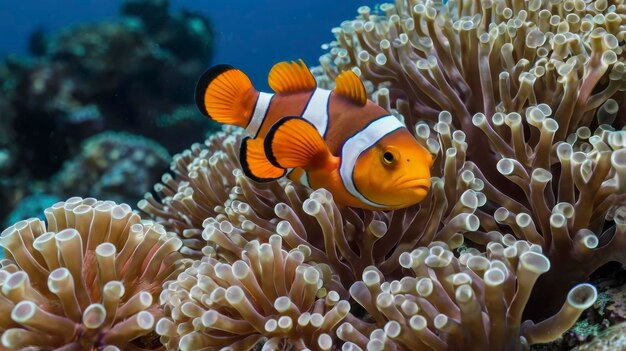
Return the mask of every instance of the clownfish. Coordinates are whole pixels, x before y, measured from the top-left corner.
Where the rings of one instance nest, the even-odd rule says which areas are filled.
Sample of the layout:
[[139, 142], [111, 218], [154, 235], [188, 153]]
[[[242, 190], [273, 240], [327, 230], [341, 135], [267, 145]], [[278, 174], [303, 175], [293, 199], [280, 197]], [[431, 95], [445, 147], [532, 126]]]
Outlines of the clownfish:
[[240, 163], [246, 176], [258, 182], [267, 182], [286, 176], [291, 180], [314, 189], [324, 188], [331, 192], [336, 204], [372, 210], [390, 210], [404, 208], [422, 201], [431, 189], [430, 170], [434, 157], [418, 142], [401, 121], [367, 98], [366, 91], [362, 82], [355, 73], [349, 70], [337, 75], [335, 87], [332, 91], [318, 88], [315, 79], [303, 61], [281, 62], [273, 66], [268, 77], [269, 85], [275, 94], [256, 91], [246, 73], [229, 65], [217, 65], [207, 70], [200, 78], [196, 90], [196, 103], [201, 112], [215, 121], [245, 128], [248, 136], [241, 141]]

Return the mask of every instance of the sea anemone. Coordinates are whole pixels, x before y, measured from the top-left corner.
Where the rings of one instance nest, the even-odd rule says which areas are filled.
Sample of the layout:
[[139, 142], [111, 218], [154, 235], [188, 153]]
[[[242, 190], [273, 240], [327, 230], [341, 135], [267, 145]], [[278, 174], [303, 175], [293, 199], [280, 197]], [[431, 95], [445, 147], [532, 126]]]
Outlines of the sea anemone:
[[0, 325], [2, 347], [12, 350], [34, 348], [43, 350], [60, 349], [104, 349], [109, 350], [154, 349], [150, 336], [155, 322], [163, 314], [157, 302], [164, 281], [175, 279], [186, 263], [177, 251], [183, 243], [174, 235], [166, 232], [162, 226], [149, 221], [143, 221], [125, 204], [74, 197], [45, 209], [46, 222], [36, 218], [21, 221], [3, 231], [0, 237], [0, 243], [7, 257], [3, 262], [0, 271]]
[[[289, 250], [305, 246], [311, 251], [311, 260], [332, 266], [345, 286], [352, 284], [363, 268], [376, 264], [385, 274], [402, 275], [396, 261], [401, 253], [437, 241], [447, 242], [451, 247], [458, 247], [464, 242], [461, 233], [478, 230], [479, 218], [473, 213], [486, 200], [481, 191], [483, 185], [465, 165], [465, 145], [463, 132], [449, 133], [450, 129], [442, 127], [439, 134], [430, 133], [428, 129], [419, 131], [418, 138], [434, 152], [439, 152], [441, 144], [446, 147], [446, 153], [439, 163], [442, 168], [436, 172], [431, 193], [419, 206], [390, 212], [376, 212], [337, 207], [328, 191], [321, 189], [314, 191], [286, 180], [269, 183], [257, 183], [244, 176], [235, 155], [241, 139], [241, 132], [221, 133], [207, 140], [204, 146], [194, 145], [190, 150], [174, 157], [171, 168], [175, 173], [174, 178], [167, 173], [155, 189], [163, 200], [159, 203], [149, 192], [139, 207], [168, 229], [178, 233], [184, 243], [182, 252], [193, 257], [200, 257], [208, 242], [221, 258], [230, 262], [233, 256], [228, 251], [235, 251], [236, 258], [248, 241], [257, 240], [265, 244], [273, 232], [282, 235], [285, 248]], [[446, 116], [442, 116], [441, 126], [446, 126]]]
[[161, 341], [171, 350], [217, 350], [227, 347], [238, 350], [249, 350], [261, 341], [265, 340], [264, 350], [282, 349], [291, 346], [301, 349], [327, 349], [333, 345], [333, 331], [339, 322], [346, 316], [350, 308], [349, 303], [340, 299], [336, 292], [327, 292], [324, 282], [331, 279], [327, 270], [304, 263], [305, 255], [296, 249], [288, 252], [283, 249], [280, 235], [273, 235], [267, 243], [261, 244], [256, 240], [249, 243], [240, 258], [231, 264], [221, 262], [213, 257], [206, 256], [182, 273], [176, 281], [167, 283], [161, 297], [167, 315], [158, 322], [156, 330], [162, 336]]
[[325, 265], [310, 265], [305, 262], [311, 251], [303, 249], [284, 250], [281, 236], [273, 234], [264, 245], [255, 240], [248, 243], [233, 263], [222, 263], [212, 254], [197, 261], [173, 282], [167, 283], [161, 297], [167, 315], [158, 322], [156, 329], [168, 349], [193, 350], [197, 349], [218, 350], [226, 347], [248, 351], [264, 340], [264, 351], [292, 347], [316, 350], [464, 350], [470, 348], [481, 350], [521, 350], [530, 345], [554, 340], [572, 326], [583, 311], [596, 301], [597, 290], [589, 284], [580, 284], [570, 290], [566, 302], [557, 314], [537, 324], [522, 317], [537, 277], [550, 269], [550, 262], [541, 252], [541, 246], [515, 240], [510, 234], [490, 243], [486, 255], [470, 249], [457, 259], [444, 243], [438, 242], [399, 255], [399, 264], [408, 273], [399, 280], [386, 281], [385, 276], [375, 266], [365, 267], [361, 276], [349, 289], [350, 299], [344, 299], [332, 287], [337, 286], [334, 275]]
[[[622, 1], [507, 2], [500, 0], [475, 1], [459, 0], [442, 4], [436, 1], [397, 1], [393, 4], [383, 4], [378, 12], [362, 6], [356, 19], [344, 22], [333, 30], [336, 40], [326, 46], [331, 50], [320, 59], [321, 67], [314, 69], [320, 85], [330, 87], [334, 78], [341, 71], [351, 69], [367, 81], [372, 97], [387, 108], [403, 115], [405, 122], [419, 130], [450, 128], [454, 132], [463, 131], [467, 145], [466, 168], [482, 181], [486, 204], [474, 212], [480, 219], [481, 231], [465, 233], [465, 237], [483, 246], [490, 241], [489, 232], [511, 230], [516, 237], [539, 245], [554, 264], [544, 279], [558, 288], [545, 295], [539, 289], [537, 303], [554, 308], [572, 285], [583, 281], [600, 266], [611, 261], [626, 263], [626, 243], [621, 225], [626, 199], [622, 185], [624, 177], [624, 125], [626, 70], [624, 54], [626, 33], [626, 7]], [[440, 124], [442, 113], [450, 122], [448, 127]]]
[[531, 345], [555, 340], [574, 324], [582, 312], [593, 304], [597, 297], [596, 289], [590, 284], [581, 284], [571, 289], [563, 306], [557, 314], [537, 324], [523, 318], [530, 294], [538, 277], [550, 269], [550, 261], [541, 252], [541, 248], [525, 241], [518, 241], [508, 234], [488, 244], [486, 253], [482, 254], [475, 250], [468, 250], [457, 259], [444, 243], [436, 243], [402, 254], [399, 260], [400, 265], [411, 272], [400, 280], [386, 281], [380, 271], [373, 267], [363, 270], [362, 280], [350, 287], [351, 297], [368, 312], [370, 322], [353, 323], [348, 319], [337, 331], [339, 337], [347, 343], [342, 349], [355, 350], [365, 349], [432, 350], [522, 350]]

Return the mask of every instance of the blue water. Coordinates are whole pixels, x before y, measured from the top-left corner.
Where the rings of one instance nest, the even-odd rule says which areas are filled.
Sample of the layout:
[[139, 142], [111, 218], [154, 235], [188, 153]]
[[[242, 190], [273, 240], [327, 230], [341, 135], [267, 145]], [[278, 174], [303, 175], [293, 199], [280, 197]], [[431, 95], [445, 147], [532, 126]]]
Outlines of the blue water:
[[[318, 58], [322, 52], [320, 45], [333, 39], [330, 29], [337, 26], [344, 20], [353, 18], [356, 14], [356, 9], [362, 5], [374, 6], [377, 2], [372, 0], [310, 0], [296, 1], [274, 0], [174, 0], [170, 2], [173, 9], [183, 8], [200, 12], [207, 15], [213, 22], [217, 38], [213, 63], [227, 63], [242, 69], [250, 75], [257, 88], [267, 88], [266, 75], [273, 64], [280, 61], [301, 58], [310, 66], [318, 64]], [[1, 0], [0, 5], [0, 33], [4, 33], [0, 39], [0, 58], [9, 53], [27, 54], [27, 36], [36, 28], [43, 28], [51, 32], [67, 26], [84, 22], [111, 19], [116, 17], [121, 0]]]

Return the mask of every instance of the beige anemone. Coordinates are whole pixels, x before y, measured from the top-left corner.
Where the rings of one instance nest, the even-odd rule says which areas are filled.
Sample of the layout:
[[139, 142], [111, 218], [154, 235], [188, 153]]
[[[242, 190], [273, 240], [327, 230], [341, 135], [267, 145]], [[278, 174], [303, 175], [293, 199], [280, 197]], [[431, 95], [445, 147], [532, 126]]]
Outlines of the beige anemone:
[[0, 325], [2, 346], [11, 350], [29, 349], [48, 350], [58, 349], [71, 350], [97, 349], [114, 350], [153, 349], [154, 337], [141, 339], [152, 333], [155, 321], [163, 314], [156, 302], [163, 282], [175, 278], [185, 265], [177, 251], [182, 245], [181, 241], [158, 224], [140, 219], [128, 205], [88, 198], [71, 198], [45, 210], [46, 222], [35, 218], [19, 222], [3, 231], [0, 237], [0, 243], [7, 256], [0, 270]]

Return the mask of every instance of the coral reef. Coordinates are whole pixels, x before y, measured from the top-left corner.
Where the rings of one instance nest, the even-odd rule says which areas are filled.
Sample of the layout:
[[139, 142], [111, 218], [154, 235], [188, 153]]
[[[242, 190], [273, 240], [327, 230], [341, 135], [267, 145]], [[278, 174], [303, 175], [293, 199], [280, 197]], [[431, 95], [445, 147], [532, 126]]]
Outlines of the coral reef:
[[[159, 128], [153, 123], [157, 115], [172, 112], [181, 105], [187, 102], [192, 93], [188, 83], [196, 78], [210, 58], [212, 51], [212, 36], [211, 28], [206, 18], [186, 12], [169, 14], [168, 2], [160, 1], [161, 25], [155, 26], [150, 24], [150, 1], [141, 1], [132, 6], [123, 3], [120, 20], [82, 25], [63, 30], [46, 39], [44, 53], [26, 67], [17, 82], [9, 100], [9, 106], [18, 117], [13, 124], [19, 136], [17, 143], [28, 143], [33, 155], [19, 155], [37, 164], [44, 171], [56, 170], [65, 157], [82, 139], [104, 129], [124, 130], [142, 134], [156, 139], [167, 147], [168, 139], [159, 139]], [[54, 132], [63, 144], [54, 149], [60, 160], [40, 160], [38, 155], [46, 154], [37, 151], [38, 144], [32, 143], [41, 132]], [[189, 137], [202, 138], [202, 123], [197, 123], [198, 131]], [[194, 51], [172, 50], [174, 42], [178, 48], [189, 47]], [[42, 147], [51, 148], [45, 143]]]
[[3, 314], [0, 318], [1, 345], [9, 349], [99, 349], [114, 350], [151, 348], [150, 340], [138, 339], [151, 333], [155, 322], [163, 313], [156, 303], [163, 282], [175, 278], [185, 267], [185, 262], [177, 251], [182, 243], [175, 235], [168, 233], [158, 224], [141, 220], [128, 205], [88, 198], [84, 199], [75, 197], [56, 204], [44, 211], [47, 224], [37, 218], [21, 221], [0, 233], [0, 243], [7, 256], [0, 270], [0, 308]]
[[[213, 30], [206, 17], [184, 10], [171, 12], [168, 1], [137, 0], [124, 2], [121, 6], [119, 18], [102, 22], [82, 24], [49, 34], [39, 30], [32, 34], [29, 45], [35, 57], [10, 56], [0, 62], [0, 179], [2, 184], [25, 193], [5, 202], [10, 205], [0, 211], [0, 218], [4, 219], [8, 212], [25, 196], [36, 191], [28, 186], [32, 181], [46, 181], [59, 170], [63, 163], [77, 154], [84, 139], [106, 130], [124, 131], [149, 137], [163, 145], [171, 152], [178, 152], [191, 143], [173, 132], [180, 128], [192, 140], [202, 140], [214, 126], [199, 114], [184, 108], [193, 94], [193, 83], [210, 59], [213, 51]], [[20, 184], [19, 179], [29, 178], [28, 184]], [[8, 198], [13, 195], [0, 193], [1, 198]], [[172, 116], [164, 124], [162, 116]]]
[[18, 153], [19, 149], [15, 140], [16, 136], [12, 127], [15, 119], [15, 113], [10, 107], [8, 98], [14, 90], [22, 70], [22, 63], [15, 56], [9, 56], [0, 62], [0, 112], [0, 154], [0, 200], [4, 205], [0, 207], [0, 223], [3, 223], [5, 218], [8, 214], [30, 191], [28, 184], [23, 180], [27, 172], [24, 170], [18, 173], [19, 165]]
[[192, 141], [197, 140], [204, 140], [208, 136], [220, 131], [220, 126], [197, 112], [197, 106], [187, 105], [181, 105], [170, 112], [159, 114], [153, 117], [153, 125], [158, 131], [158, 135], [154, 136], [162, 141], [167, 141], [163, 144], [170, 150], [178, 152], [187, 149]]
[[[13, 142], [14, 137], [11, 126], [12, 126], [15, 116], [14, 112], [12, 112], [8, 105], [8, 101], [4, 98], [0, 98], [0, 110], [4, 112], [0, 116], [0, 176], [7, 174], [12, 167], [13, 162], [15, 162], [15, 150]], [[13, 65], [13, 59], [9, 57], [0, 63], [0, 76], [2, 79], [0, 82], [0, 94], [5, 97], [14, 87], [16, 83], [15, 80], [18, 73], [15, 69], [17, 65]]]
[[626, 323], [621, 323], [611, 327], [607, 330], [594, 341], [576, 348], [572, 349], [572, 351], [604, 351], [623, 350], [626, 346]]
[[90, 196], [109, 199], [117, 202], [134, 203], [143, 196], [166, 168], [171, 158], [167, 150], [154, 141], [141, 136], [118, 132], [105, 132], [86, 139], [82, 144], [80, 154], [65, 163], [60, 171], [53, 176], [50, 186], [51, 191], [63, 198], [71, 196]]

